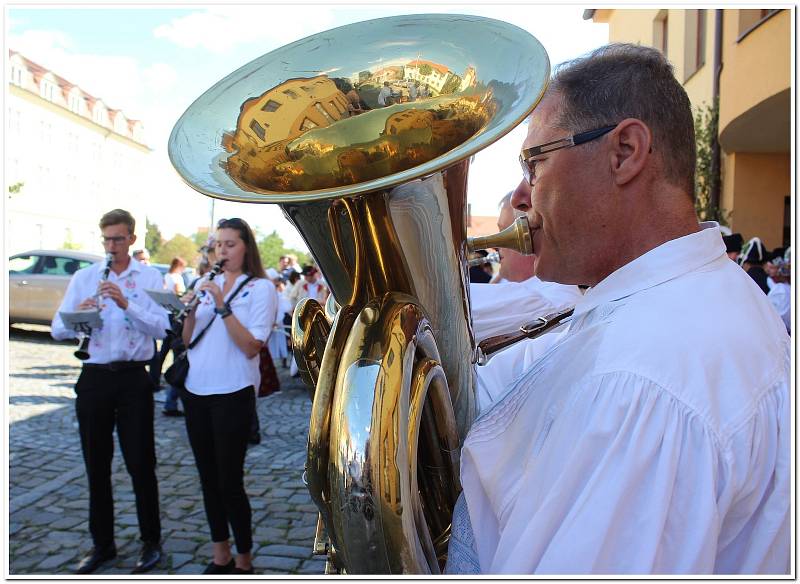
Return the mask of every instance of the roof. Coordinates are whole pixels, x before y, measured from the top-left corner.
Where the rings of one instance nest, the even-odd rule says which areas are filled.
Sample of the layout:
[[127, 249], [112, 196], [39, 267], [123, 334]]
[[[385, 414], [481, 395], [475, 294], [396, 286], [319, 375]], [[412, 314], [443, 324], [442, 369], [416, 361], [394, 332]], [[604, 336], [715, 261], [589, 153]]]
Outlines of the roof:
[[112, 121], [117, 114], [121, 114], [127, 122], [127, 126], [132, 135], [127, 137], [139, 141], [134, 138], [133, 123], [140, 124], [142, 123], [138, 120], [131, 119], [121, 110], [109, 107], [102, 98], [91, 95], [84, 90], [78, 85], [64, 78], [52, 71], [32, 61], [17, 51], [9, 48], [9, 57], [15, 56], [23, 62], [25, 66], [32, 74], [34, 82], [38, 87], [42, 78], [49, 74], [60, 89], [65, 101], [67, 100], [70, 92], [76, 88], [81, 92], [81, 96], [85, 101], [91, 112], [98, 101], [103, 104], [109, 112], [109, 116]]
[[73, 259], [86, 260], [96, 262], [104, 260], [104, 256], [100, 254], [71, 250], [36, 249], [15, 254], [11, 257], [19, 256], [34, 255], [54, 255]]
[[444, 65], [425, 60], [415, 59], [407, 64], [406, 66], [411, 67], [418, 67], [424, 64], [428, 65], [442, 74], [449, 72], [449, 68]]

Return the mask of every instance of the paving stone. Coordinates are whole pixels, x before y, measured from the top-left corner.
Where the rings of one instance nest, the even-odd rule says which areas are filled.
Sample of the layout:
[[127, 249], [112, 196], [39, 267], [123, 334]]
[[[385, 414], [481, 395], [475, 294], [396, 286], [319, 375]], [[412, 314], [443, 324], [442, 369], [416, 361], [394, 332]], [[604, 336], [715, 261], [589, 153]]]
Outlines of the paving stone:
[[300, 560], [292, 558], [264, 555], [253, 558], [253, 566], [258, 569], [269, 569], [279, 571], [283, 571], [283, 573], [288, 573], [297, 568], [300, 564]]
[[174, 570], [183, 566], [194, 559], [194, 557], [192, 554], [184, 553], [171, 553], [170, 556], [171, 564], [171, 568]]
[[173, 537], [163, 542], [163, 547], [165, 551], [176, 552], [193, 553], [198, 547], [198, 541], [176, 538]]
[[312, 551], [312, 546], [310, 545], [305, 547], [279, 544], [266, 545], [261, 549], [261, 553], [274, 556], [280, 556], [304, 559], [310, 558]]
[[303, 574], [324, 574], [325, 570], [326, 560], [320, 559], [313, 559], [304, 561], [298, 569], [296, 573]]
[[74, 552], [67, 552], [55, 555], [54, 555], [47, 558], [36, 567], [37, 571], [49, 571], [59, 567], [73, 560], [75, 556]]

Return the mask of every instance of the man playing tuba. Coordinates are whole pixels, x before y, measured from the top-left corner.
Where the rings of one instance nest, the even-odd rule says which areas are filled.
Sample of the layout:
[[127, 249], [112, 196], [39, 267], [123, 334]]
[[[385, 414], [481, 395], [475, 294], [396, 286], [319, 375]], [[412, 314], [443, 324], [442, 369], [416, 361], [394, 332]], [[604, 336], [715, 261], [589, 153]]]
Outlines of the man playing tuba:
[[[527, 213], [532, 231], [536, 274], [544, 281], [590, 286], [554, 347], [509, 383], [507, 393], [473, 423], [464, 443], [461, 461], [462, 493], [455, 507], [447, 572], [575, 574], [671, 574], [680, 573], [787, 574], [790, 567], [789, 499], [790, 489], [790, 344], [784, 326], [757, 285], [727, 256], [717, 223], [698, 223], [693, 204], [695, 145], [690, 102], [663, 55], [655, 49], [631, 45], [609, 45], [558, 69], [541, 103], [533, 112], [521, 156], [525, 178], [512, 197], [513, 206]], [[748, 364], [742, 362], [738, 350], [747, 346]]]

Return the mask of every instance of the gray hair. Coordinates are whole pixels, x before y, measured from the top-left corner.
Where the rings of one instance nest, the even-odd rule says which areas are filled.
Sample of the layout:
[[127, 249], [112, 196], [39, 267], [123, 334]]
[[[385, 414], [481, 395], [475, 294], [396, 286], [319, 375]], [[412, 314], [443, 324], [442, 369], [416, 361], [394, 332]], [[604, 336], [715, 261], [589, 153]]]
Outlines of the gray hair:
[[685, 90], [674, 76], [673, 67], [659, 51], [653, 48], [630, 44], [609, 44], [581, 57], [557, 66], [547, 93], [560, 99], [560, 111], [556, 126], [574, 133], [615, 124], [626, 118], [637, 118], [649, 127], [653, 136], [652, 150], [661, 157], [665, 177], [668, 181], [693, 196], [696, 161], [696, 148], [691, 105]]
[[513, 190], [505, 194], [498, 203], [498, 209], [502, 209], [506, 205], [510, 206], [511, 204], [511, 198], [513, 194]]

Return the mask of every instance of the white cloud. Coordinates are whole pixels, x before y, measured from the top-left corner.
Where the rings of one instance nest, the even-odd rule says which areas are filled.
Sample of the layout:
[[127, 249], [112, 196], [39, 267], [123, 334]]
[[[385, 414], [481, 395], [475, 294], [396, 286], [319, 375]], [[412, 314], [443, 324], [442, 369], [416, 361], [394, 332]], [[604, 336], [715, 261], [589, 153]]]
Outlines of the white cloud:
[[299, 18], [298, 13], [304, 7], [279, 5], [209, 7], [205, 10], [192, 13], [184, 17], [173, 19], [170, 23], [158, 26], [153, 32], [155, 37], [166, 39], [181, 47], [190, 49], [201, 48], [214, 53], [228, 53], [238, 46], [258, 42], [264, 44], [265, 51], [278, 47], [316, 32], [324, 31], [332, 26], [333, 16], [330, 8], [314, 7], [314, 18]]
[[155, 92], [163, 91], [172, 88], [176, 84], [178, 77], [177, 71], [170, 65], [163, 63], [156, 63], [144, 69], [143, 74], [146, 88], [150, 91]]

